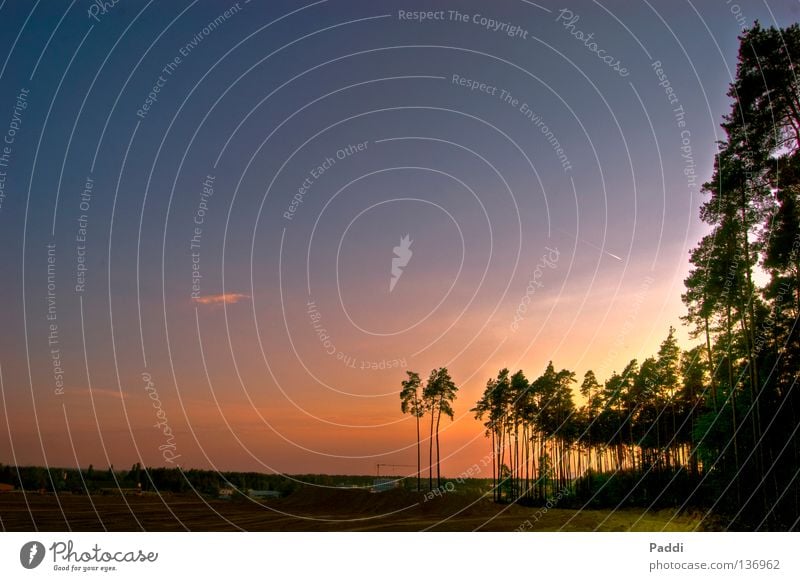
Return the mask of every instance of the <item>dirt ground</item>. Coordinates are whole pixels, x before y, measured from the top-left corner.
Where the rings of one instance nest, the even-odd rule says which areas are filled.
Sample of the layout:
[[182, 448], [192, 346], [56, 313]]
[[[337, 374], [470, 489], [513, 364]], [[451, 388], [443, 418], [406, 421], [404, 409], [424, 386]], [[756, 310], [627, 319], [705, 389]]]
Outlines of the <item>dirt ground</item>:
[[403, 491], [392, 491], [374, 494], [363, 490], [310, 488], [295, 493], [286, 498], [259, 502], [244, 500], [225, 501], [189, 495], [144, 495], [140, 496], [102, 495], [50, 495], [11, 493], [0, 494], [0, 530], [13, 531], [138, 531], [232, 531], [236, 530], [259, 531], [516, 531], [594, 531], [680, 531], [693, 530], [699, 520], [699, 516], [679, 515], [670, 510], [646, 513], [643, 509], [629, 508], [615, 511], [497, 505], [486, 499], [453, 494], [426, 501], [423, 496]]

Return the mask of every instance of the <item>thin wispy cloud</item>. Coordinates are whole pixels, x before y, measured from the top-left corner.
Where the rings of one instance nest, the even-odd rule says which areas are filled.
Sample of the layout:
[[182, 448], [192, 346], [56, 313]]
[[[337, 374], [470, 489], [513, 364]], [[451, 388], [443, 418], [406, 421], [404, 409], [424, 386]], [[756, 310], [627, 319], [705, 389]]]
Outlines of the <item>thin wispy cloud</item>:
[[220, 294], [216, 294], [199, 296], [192, 299], [194, 303], [204, 305], [210, 305], [233, 304], [240, 302], [241, 300], [250, 299], [249, 295], [238, 293], [222, 293]]

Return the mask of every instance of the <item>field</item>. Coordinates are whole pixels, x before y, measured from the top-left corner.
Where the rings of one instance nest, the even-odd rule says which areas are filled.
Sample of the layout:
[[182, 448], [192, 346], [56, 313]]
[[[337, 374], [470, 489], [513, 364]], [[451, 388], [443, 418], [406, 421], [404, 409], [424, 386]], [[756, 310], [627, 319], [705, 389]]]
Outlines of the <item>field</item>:
[[700, 515], [676, 515], [670, 510], [648, 512], [638, 508], [615, 510], [587, 510], [499, 505], [477, 495], [450, 494], [426, 501], [422, 495], [400, 490], [373, 494], [364, 490], [308, 488], [296, 492], [285, 498], [258, 502], [244, 499], [229, 501], [205, 498], [187, 494], [124, 496], [117, 494], [95, 495], [69, 495], [0, 493], [0, 526], [7, 531], [137, 531], [233, 531], [237, 530], [258, 531], [495, 531], [595, 531], [693, 531], [700, 520]]

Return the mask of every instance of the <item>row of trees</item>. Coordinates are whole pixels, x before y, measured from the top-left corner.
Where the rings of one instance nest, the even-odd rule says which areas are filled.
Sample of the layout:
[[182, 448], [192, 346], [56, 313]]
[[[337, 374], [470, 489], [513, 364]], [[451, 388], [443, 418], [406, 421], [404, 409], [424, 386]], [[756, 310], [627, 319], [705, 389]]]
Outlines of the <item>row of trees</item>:
[[728, 93], [734, 103], [722, 126], [727, 138], [719, 144], [712, 180], [703, 186], [708, 198], [701, 208], [701, 217], [712, 229], [691, 253], [692, 268], [683, 298], [688, 308], [687, 320], [696, 336], [703, 337], [708, 392], [702, 423], [707, 426], [707, 438], [700, 451], [708, 470], [707, 484], [713, 488], [716, 505], [746, 523], [759, 523], [760, 516], [797, 527], [800, 454], [797, 429], [800, 400], [796, 386], [800, 363], [800, 211], [800, 84], [795, 72], [800, 54], [800, 26], [764, 29], [757, 23], [741, 37], [736, 77]]
[[592, 370], [586, 372], [579, 387], [582, 405], [576, 407], [574, 390], [577, 375], [568, 369], [556, 370], [551, 361], [542, 375], [529, 382], [522, 369], [511, 375], [508, 369], [503, 369], [487, 383], [484, 393], [472, 412], [483, 422], [492, 444], [494, 493], [495, 500], [529, 501], [542, 500], [566, 489], [574, 495], [581, 486], [591, 491], [593, 474], [625, 471], [638, 474], [663, 473], [684, 469], [695, 475], [699, 474], [699, 463], [692, 442], [692, 432], [697, 423], [698, 405], [702, 397], [702, 368], [697, 361], [697, 349], [682, 353], [671, 327], [668, 336], [661, 344], [658, 354], [643, 361], [631, 360], [620, 373], [613, 373], [602, 385]]
[[[543, 374], [530, 382], [523, 372], [504, 369], [491, 379], [473, 412], [483, 422], [492, 444], [495, 500], [532, 501], [567, 490], [587, 502], [602, 496], [616, 504], [635, 500], [647, 503], [668, 499], [677, 506], [699, 505], [727, 518], [728, 527], [794, 529], [800, 524], [800, 395], [800, 232], [800, 81], [796, 75], [800, 61], [800, 26], [764, 28], [757, 22], [741, 36], [736, 75], [728, 93], [733, 103], [722, 125], [726, 138], [718, 143], [712, 179], [702, 187], [707, 197], [699, 214], [710, 230], [690, 253], [691, 271], [685, 282], [686, 325], [701, 344], [685, 352], [679, 348], [672, 328], [656, 355], [641, 362], [634, 360], [602, 382], [589, 370], [579, 386], [581, 406], [575, 406], [576, 374], [549, 364]], [[453, 416], [449, 401], [438, 395], [436, 369], [421, 395], [419, 376], [410, 372], [402, 391], [403, 411], [420, 418], [431, 413], [431, 445], [442, 414]], [[612, 477], [626, 484], [609, 486]]]
[[494, 454], [495, 499], [541, 499], [564, 485], [591, 498], [600, 493], [593, 475], [628, 474], [630, 487], [619, 488], [619, 503], [636, 496], [656, 500], [666, 495], [665, 486], [683, 482], [682, 496], [674, 497], [680, 505], [699, 504], [727, 517], [729, 526], [740, 528], [796, 528], [800, 519], [800, 394], [796, 384], [800, 373], [800, 86], [796, 73], [800, 55], [800, 26], [764, 29], [757, 22], [742, 35], [735, 80], [728, 91], [733, 103], [722, 125], [727, 139], [719, 143], [712, 179], [702, 187], [707, 197], [699, 215], [711, 230], [690, 253], [691, 271], [685, 282], [686, 323], [703, 344], [684, 352], [677, 345], [672, 328], [657, 355], [640, 362], [635, 360], [601, 384], [590, 370], [579, 387], [584, 404], [577, 408], [573, 400], [574, 373], [549, 366], [539, 378], [529, 382], [521, 370], [511, 376], [506, 368], [489, 382], [473, 413], [485, 424]]
[[430, 415], [430, 421], [428, 485], [430, 491], [433, 487], [433, 471], [434, 463], [433, 449], [435, 441], [436, 455], [436, 473], [437, 487], [441, 485], [440, 458], [440, 443], [439, 438], [441, 417], [445, 415], [452, 420], [454, 415], [453, 405], [458, 389], [445, 367], [440, 367], [431, 371], [426, 383], [423, 388], [419, 374], [412, 371], [407, 371], [407, 379], [402, 382], [402, 388], [400, 393], [401, 405], [401, 411], [405, 414], [411, 414], [416, 420], [417, 454], [417, 490], [421, 490], [421, 449], [420, 422], [426, 415]]
[[144, 467], [137, 463], [128, 470], [115, 468], [95, 469], [92, 465], [84, 469], [55, 467], [0, 465], [0, 483], [13, 485], [16, 490], [82, 494], [93, 494], [103, 491], [111, 493], [120, 489], [140, 489], [145, 492], [203, 494], [216, 497], [221, 487], [231, 487], [244, 492], [251, 489], [279, 491], [282, 496], [287, 496], [305, 484], [333, 487], [345, 484], [369, 488], [373, 483], [373, 475], [341, 476], [317, 474], [295, 475], [291, 477], [281, 474], [267, 474], [255, 472], [223, 472], [214, 470], [169, 468], [165, 467]]

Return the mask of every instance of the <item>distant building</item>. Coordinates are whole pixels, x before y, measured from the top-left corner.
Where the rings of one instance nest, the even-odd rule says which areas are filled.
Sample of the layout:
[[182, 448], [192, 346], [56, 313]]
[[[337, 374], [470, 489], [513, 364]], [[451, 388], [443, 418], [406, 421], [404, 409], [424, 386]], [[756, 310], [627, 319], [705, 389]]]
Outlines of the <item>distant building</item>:
[[376, 493], [380, 492], [384, 492], [400, 487], [400, 478], [374, 478], [373, 485], [369, 491]]
[[234, 489], [227, 487], [218, 489], [218, 498], [221, 499], [229, 500], [233, 497]]
[[15, 490], [14, 486], [10, 484], [0, 483], [0, 492], [10, 492]]
[[268, 498], [280, 498], [280, 492], [272, 490], [262, 490], [248, 489], [248, 496], [253, 499]]

